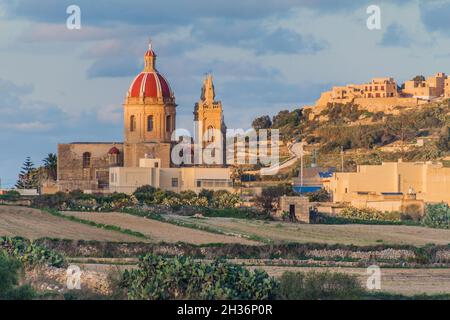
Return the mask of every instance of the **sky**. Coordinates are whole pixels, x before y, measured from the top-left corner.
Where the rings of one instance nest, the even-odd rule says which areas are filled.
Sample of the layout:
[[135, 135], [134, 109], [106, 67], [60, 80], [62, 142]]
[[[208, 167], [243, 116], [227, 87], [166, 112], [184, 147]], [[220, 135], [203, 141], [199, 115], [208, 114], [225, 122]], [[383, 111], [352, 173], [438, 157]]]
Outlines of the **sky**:
[[[268, 114], [272, 116], [281, 110], [290, 110], [314, 103], [321, 93], [335, 85], [367, 82], [374, 77], [393, 76], [399, 84], [419, 74], [430, 75], [440, 71], [450, 73], [450, 0], [371, 0], [220, 0], [38, 0], [0, 0], [0, 178], [2, 187], [11, 187], [15, 183], [21, 164], [29, 155], [37, 166], [48, 153], [57, 153], [57, 144], [78, 141], [123, 141], [122, 104], [130, 84], [143, 67], [143, 57], [149, 37], [158, 56], [157, 68], [170, 82], [177, 101], [177, 127], [192, 129], [194, 103], [198, 100], [205, 72], [213, 72], [217, 99], [222, 101], [226, 123], [229, 128], [248, 128], [255, 117]], [[68, 5], [77, 5], [81, 11], [81, 29], [69, 30], [66, 25]], [[365, 24], [370, 15], [366, 11], [369, 5], [378, 5], [381, 11], [381, 30], [369, 30]]]

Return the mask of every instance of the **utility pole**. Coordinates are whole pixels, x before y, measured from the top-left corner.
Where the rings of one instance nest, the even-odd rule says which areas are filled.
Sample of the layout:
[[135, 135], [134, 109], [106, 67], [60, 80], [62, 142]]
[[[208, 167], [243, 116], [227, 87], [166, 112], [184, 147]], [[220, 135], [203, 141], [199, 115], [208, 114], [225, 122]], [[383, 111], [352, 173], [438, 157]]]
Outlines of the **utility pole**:
[[300, 144], [300, 153], [301, 163], [300, 174], [300, 178], [301, 190], [303, 187], [303, 179], [304, 173], [303, 175], [304, 167], [304, 144], [302, 141]]

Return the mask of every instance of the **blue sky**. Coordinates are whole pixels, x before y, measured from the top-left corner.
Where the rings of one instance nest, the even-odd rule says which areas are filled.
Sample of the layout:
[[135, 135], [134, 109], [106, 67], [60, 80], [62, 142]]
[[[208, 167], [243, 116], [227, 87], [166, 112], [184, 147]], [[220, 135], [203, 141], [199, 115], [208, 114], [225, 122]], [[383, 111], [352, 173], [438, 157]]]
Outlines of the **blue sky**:
[[[158, 56], [158, 68], [168, 79], [175, 93], [178, 105], [177, 127], [191, 128], [193, 107], [199, 97], [203, 75], [213, 71], [218, 99], [223, 101], [226, 124], [232, 128], [248, 128], [254, 117], [265, 114], [274, 115], [280, 110], [296, 108], [313, 103], [323, 91], [334, 85], [364, 82], [373, 77], [392, 76], [400, 83], [419, 74], [428, 75], [439, 71], [450, 72], [450, 1], [432, 0], [365, 1], [343, 0], [221, 0], [126, 0], [39, 0], [0, 0], [0, 176], [3, 186], [14, 185], [21, 163], [29, 155], [37, 165], [48, 152], [56, 152], [57, 143], [77, 141], [122, 141], [122, 103], [132, 78], [142, 69], [142, 57], [150, 36]], [[381, 7], [382, 30], [369, 31], [366, 26], [366, 9], [371, 3]], [[81, 7], [82, 30], [66, 29], [66, 9], [71, 3]]]

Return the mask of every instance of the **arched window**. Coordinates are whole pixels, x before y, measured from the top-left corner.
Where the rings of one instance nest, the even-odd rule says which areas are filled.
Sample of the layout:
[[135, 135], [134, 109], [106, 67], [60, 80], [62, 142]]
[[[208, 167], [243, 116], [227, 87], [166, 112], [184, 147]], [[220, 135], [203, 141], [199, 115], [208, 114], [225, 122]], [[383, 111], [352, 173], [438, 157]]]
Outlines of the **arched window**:
[[136, 130], [136, 119], [134, 115], [133, 114], [130, 118], [130, 131], [132, 132]]
[[153, 131], [153, 116], [148, 116], [147, 119], [147, 131], [149, 132]]
[[91, 161], [91, 153], [87, 152], [83, 153], [83, 168], [87, 168], [90, 167]]
[[207, 142], [213, 142], [214, 140], [214, 128], [213, 126], [209, 126], [207, 130]]
[[166, 120], [166, 132], [171, 132], [171, 116], [169, 115], [167, 115]]

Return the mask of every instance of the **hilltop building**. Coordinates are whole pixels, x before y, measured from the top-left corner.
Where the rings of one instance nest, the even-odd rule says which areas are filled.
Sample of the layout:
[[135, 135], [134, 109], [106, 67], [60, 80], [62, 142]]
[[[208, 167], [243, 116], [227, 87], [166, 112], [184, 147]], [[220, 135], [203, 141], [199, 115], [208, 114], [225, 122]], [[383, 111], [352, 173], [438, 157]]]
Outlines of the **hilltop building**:
[[424, 162], [404, 162], [401, 159], [397, 162], [385, 162], [380, 165], [361, 165], [357, 167], [357, 172], [336, 172], [325, 186], [328, 191], [332, 193], [334, 202], [347, 203], [357, 207], [370, 207], [385, 211], [406, 211], [410, 205], [418, 206], [422, 212], [425, 203], [434, 203], [445, 202], [450, 205], [450, 168], [444, 167], [442, 163]]
[[405, 82], [404, 88], [402, 91], [403, 95], [421, 99], [425, 100], [429, 100], [443, 96], [445, 91], [445, 84], [448, 76], [444, 73], [437, 73], [437, 74], [426, 79], [427, 80], [416, 79]]
[[[58, 145], [58, 167], [57, 182], [59, 191], [82, 190], [92, 192], [132, 192], [139, 186], [146, 184], [176, 191], [187, 190], [198, 190], [202, 188], [217, 189], [231, 189], [230, 169], [222, 165], [211, 168], [183, 168], [175, 166], [171, 160], [171, 152], [174, 145], [172, 138], [175, 128], [177, 107], [174, 94], [167, 79], [156, 69], [156, 55], [150, 44], [144, 56], [144, 69], [132, 82], [126, 95], [124, 105], [124, 142], [80, 142]], [[202, 136], [208, 132], [208, 139], [214, 141], [216, 129], [224, 134], [217, 138], [225, 139], [225, 126], [221, 102], [215, 101], [215, 91], [212, 76], [208, 75], [203, 85], [201, 98], [195, 107], [195, 120], [200, 120], [204, 125], [200, 128]]]
[[338, 104], [352, 104], [360, 106], [361, 108], [370, 112], [377, 112], [396, 113], [396, 107], [415, 107], [429, 102], [435, 99], [444, 98], [450, 98], [450, 80], [445, 73], [441, 72], [426, 79], [416, 79], [405, 82], [404, 88], [400, 88], [394, 79], [390, 77], [372, 79], [368, 84], [349, 84], [345, 86], [335, 86], [329, 91], [323, 92], [320, 97], [316, 102], [315, 106], [307, 106], [303, 109], [309, 110], [311, 119], [321, 114], [329, 105]]

